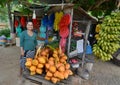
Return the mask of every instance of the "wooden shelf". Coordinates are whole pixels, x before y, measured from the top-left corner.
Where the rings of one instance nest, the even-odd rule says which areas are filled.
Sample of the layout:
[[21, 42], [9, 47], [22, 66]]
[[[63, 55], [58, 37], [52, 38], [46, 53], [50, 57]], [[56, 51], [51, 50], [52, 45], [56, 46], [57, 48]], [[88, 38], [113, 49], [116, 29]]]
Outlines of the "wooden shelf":
[[80, 77], [76, 75], [71, 76], [70, 75], [68, 79], [65, 79], [61, 81], [56, 84], [53, 84], [53, 83], [49, 81], [44, 79], [44, 74], [40, 75], [37, 75], [31, 76], [28, 70], [27, 70], [23, 72], [23, 77], [29, 80], [38, 84], [45, 85], [80, 85], [81, 83], [81, 78]]

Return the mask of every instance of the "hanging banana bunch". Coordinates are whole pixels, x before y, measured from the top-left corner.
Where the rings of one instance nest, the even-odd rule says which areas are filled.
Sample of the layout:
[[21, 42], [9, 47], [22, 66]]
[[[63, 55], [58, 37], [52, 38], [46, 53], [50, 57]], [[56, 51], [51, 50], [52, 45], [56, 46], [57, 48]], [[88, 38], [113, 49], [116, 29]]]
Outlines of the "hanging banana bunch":
[[63, 15], [63, 14], [62, 10], [61, 12], [56, 12], [55, 15], [54, 26], [54, 30], [57, 31], [59, 30], [59, 23]]
[[96, 27], [95, 32], [98, 33], [99, 33], [100, 29], [100, 24], [96, 25]]
[[104, 19], [102, 24], [101, 25], [97, 25], [96, 28], [95, 32], [99, 34], [95, 35], [95, 36], [97, 40], [97, 44], [94, 44], [93, 48], [93, 52], [95, 55], [96, 56], [103, 61], [107, 61], [112, 59], [112, 55], [120, 48], [120, 43], [119, 45], [120, 41], [120, 11], [115, 11], [117, 12], [112, 12], [110, 16], [106, 16]]

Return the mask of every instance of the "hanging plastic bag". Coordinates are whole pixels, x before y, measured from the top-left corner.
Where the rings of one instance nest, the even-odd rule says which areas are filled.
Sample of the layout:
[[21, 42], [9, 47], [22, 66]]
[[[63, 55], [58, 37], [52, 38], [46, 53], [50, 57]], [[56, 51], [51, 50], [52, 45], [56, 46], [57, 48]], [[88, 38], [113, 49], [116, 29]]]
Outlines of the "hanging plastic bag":
[[32, 19], [36, 19], [36, 16], [35, 11], [34, 9]]
[[20, 37], [22, 30], [21, 25], [19, 25], [16, 29], [17, 36]]
[[26, 22], [25, 17], [22, 16], [20, 22], [22, 27], [25, 28], [26, 26]]
[[92, 54], [92, 48], [88, 40], [86, 48], [86, 54]]

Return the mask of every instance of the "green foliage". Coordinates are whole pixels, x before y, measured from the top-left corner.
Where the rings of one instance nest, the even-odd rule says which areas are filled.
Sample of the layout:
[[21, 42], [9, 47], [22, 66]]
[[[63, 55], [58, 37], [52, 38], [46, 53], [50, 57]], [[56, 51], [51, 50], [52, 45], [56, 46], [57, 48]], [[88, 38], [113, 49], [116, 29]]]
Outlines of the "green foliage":
[[[105, 0], [107, 1], [99, 0], [74, 0], [73, 4], [74, 2], [75, 4], [75, 8], [79, 7], [79, 6], [83, 8], [83, 9], [87, 11], [91, 11], [91, 14], [96, 17], [98, 18], [98, 16], [102, 16], [104, 13], [104, 17], [106, 15], [110, 15], [111, 11], [115, 10], [116, 8], [116, 3], [115, 5], [116, 1], [117, 0]], [[100, 2], [103, 1], [102, 3]]]
[[0, 6], [2, 7], [6, 6], [4, 5], [9, 1], [7, 0], [0, 0]]
[[98, 17], [103, 15], [105, 13], [101, 10], [93, 10], [91, 13], [92, 15], [98, 18]]
[[27, 8], [23, 6], [20, 8], [18, 8], [18, 11], [22, 12], [20, 13], [26, 15], [32, 13], [32, 11]]
[[3, 7], [5, 8], [0, 8], [0, 22], [7, 22], [8, 21], [7, 8]]
[[0, 36], [5, 35], [6, 37], [10, 37], [10, 29], [7, 28], [5, 29], [0, 30]]
[[[112, 11], [116, 9], [116, 1], [118, 0], [70, 0], [71, 3], [72, 1], [75, 5], [75, 8], [79, 7], [79, 6], [83, 8], [83, 9], [87, 11], [91, 11], [91, 14], [96, 17], [98, 18], [98, 16], [103, 16], [103, 13], [105, 17], [105, 15], [109, 15], [111, 12]], [[0, 8], [7, 7], [6, 6], [6, 4], [11, 4], [11, 6], [12, 12], [17, 9], [17, 11], [19, 11], [23, 13], [24, 14], [28, 14], [32, 12], [27, 8], [27, 7], [22, 4], [22, 2], [25, 2], [29, 4], [27, 5], [37, 3], [41, 3], [41, 0], [0, 0]], [[46, 11], [50, 8], [48, 7], [46, 7], [45, 10]], [[1, 12], [3, 13], [1, 10], [1, 9], [0, 10], [0, 14]]]
[[91, 5], [95, 4], [95, 0], [88, 0], [89, 4]]

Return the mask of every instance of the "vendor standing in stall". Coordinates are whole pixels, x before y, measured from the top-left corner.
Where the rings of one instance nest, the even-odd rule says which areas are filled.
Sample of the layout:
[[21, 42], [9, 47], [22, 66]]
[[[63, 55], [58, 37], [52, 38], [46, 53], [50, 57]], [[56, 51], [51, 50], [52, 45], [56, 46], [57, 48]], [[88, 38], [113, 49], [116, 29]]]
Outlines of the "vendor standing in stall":
[[27, 26], [27, 30], [23, 31], [20, 36], [20, 42], [21, 52], [20, 65], [20, 76], [22, 73], [22, 71], [25, 67], [25, 59], [31, 57], [29, 58], [34, 58], [35, 52], [35, 50], [37, 46], [37, 36], [35, 32], [33, 32], [33, 22], [32, 21], [28, 21], [27, 24], [26, 28]]

